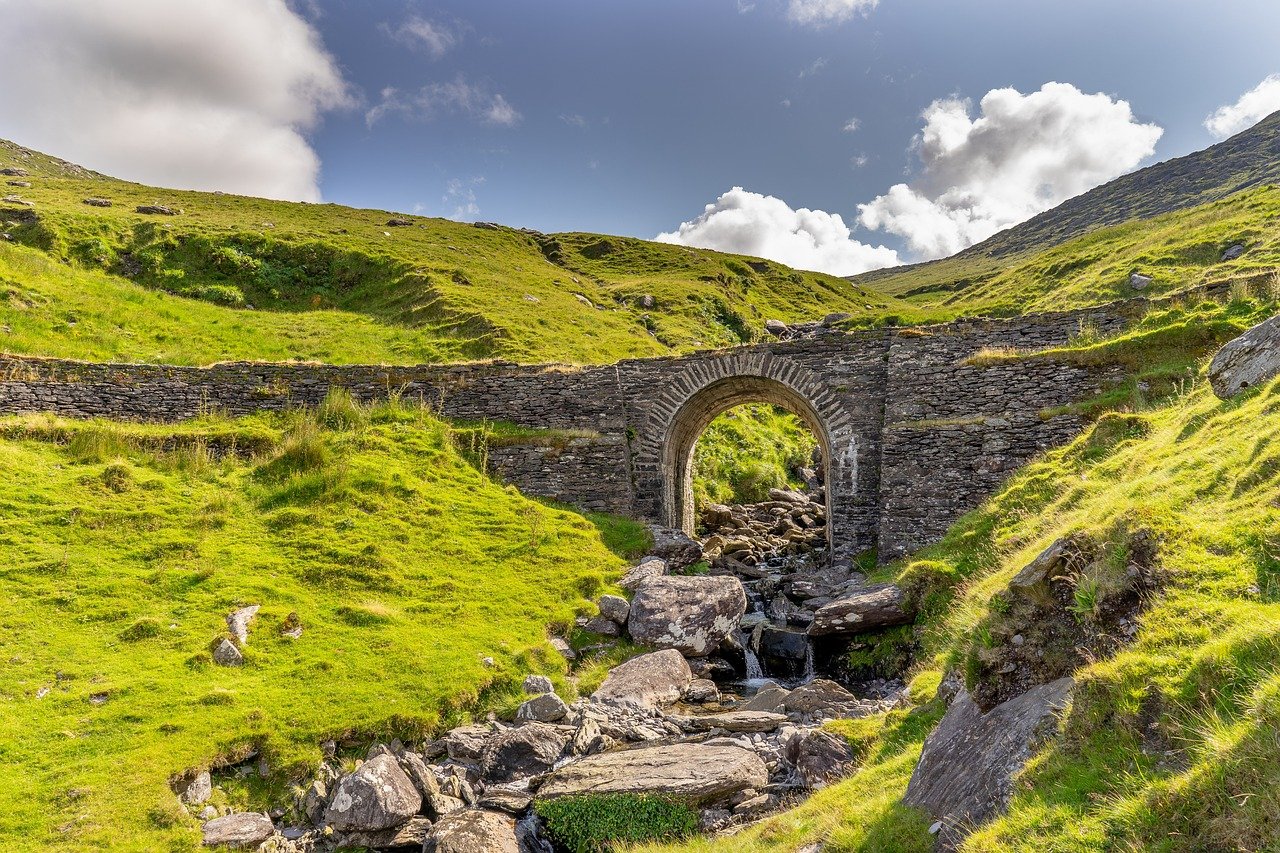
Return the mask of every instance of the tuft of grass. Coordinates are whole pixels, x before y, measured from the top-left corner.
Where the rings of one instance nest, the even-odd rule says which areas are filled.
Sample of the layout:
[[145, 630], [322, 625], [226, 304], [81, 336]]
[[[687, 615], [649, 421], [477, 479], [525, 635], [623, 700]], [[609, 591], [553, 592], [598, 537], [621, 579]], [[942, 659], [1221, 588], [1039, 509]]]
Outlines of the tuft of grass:
[[538, 801], [535, 808], [555, 842], [561, 847], [574, 853], [608, 853], [621, 843], [679, 839], [695, 833], [698, 823], [698, 811], [685, 803], [661, 796], [628, 794], [587, 794]]

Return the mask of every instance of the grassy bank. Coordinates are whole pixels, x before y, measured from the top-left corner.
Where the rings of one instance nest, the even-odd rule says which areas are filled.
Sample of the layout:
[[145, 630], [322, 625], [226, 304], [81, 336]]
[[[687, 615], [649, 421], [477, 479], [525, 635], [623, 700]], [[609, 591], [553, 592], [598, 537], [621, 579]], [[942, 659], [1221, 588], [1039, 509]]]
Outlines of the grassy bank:
[[[459, 718], [467, 708], [506, 704], [526, 671], [562, 672], [564, 662], [545, 644], [548, 625], [565, 625], [621, 564], [583, 517], [532, 502], [480, 475], [456, 450], [447, 427], [418, 409], [392, 404], [365, 410], [336, 398], [316, 413], [193, 422], [175, 427], [73, 422], [41, 417], [0, 421], [0, 472], [5, 504], [0, 516], [0, 659], [0, 837], [6, 850], [189, 849], [199, 843], [197, 822], [185, 816], [167, 785], [169, 776], [253, 746], [264, 756], [277, 802], [287, 779], [319, 758], [319, 744], [328, 737], [416, 737]], [[209, 652], [233, 607], [261, 604], [241, 669], [212, 665]], [[304, 631], [297, 640], [281, 636], [281, 626], [296, 618]]]

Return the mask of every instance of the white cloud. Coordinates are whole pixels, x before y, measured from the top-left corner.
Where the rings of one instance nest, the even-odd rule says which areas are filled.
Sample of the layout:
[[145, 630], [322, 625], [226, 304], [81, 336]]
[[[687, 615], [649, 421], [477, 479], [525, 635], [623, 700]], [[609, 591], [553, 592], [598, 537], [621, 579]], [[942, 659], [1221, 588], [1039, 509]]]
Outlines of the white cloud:
[[457, 178], [451, 179], [447, 182], [442, 201], [445, 205], [454, 207], [448, 218], [461, 221], [473, 221], [480, 213], [475, 191], [475, 187], [483, 184], [486, 179], [482, 176], [478, 176], [466, 181]]
[[488, 124], [510, 126], [519, 122], [523, 116], [500, 94], [493, 94], [484, 86], [467, 82], [461, 75], [450, 82], [428, 84], [415, 92], [405, 92], [393, 87], [383, 89], [378, 103], [366, 112], [366, 124], [370, 127], [389, 115], [398, 114], [408, 119], [426, 121], [443, 112], [463, 114]]
[[423, 50], [434, 59], [439, 59], [462, 40], [458, 30], [442, 23], [430, 21], [417, 15], [411, 15], [397, 28], [393, 30], [387, 25], [383, 24], [383, 30], [400, 42], [409, 46]]
[[800, 79], [811, 77], [821, 72], [830, 61], [825, 57], [819, 57], [799, 72], [798, 77]]
[[851, 164], [854, 168], [861, 168], [867, 165], [870, 160], [869, 156], [864, 152], [853, 156], [850, 160]]
[[802, 25], [819, 26], [844, 22], [859, 14], [867, 14], [878, 5], [879, 0], [788, 0], [787, 17], [794, 22]]
[[954, 98], [935, 101], [922, 113], [926, 125], [913, 144], [924, 166], [918, 177], [859, 207], [861, 223], [870, 229], [882, 229], [905, 238], [912, 253], [921, 260], [949, 255], [1130, 170], [1151, 154], [1163, 131], [1158, 125], [1139, 123], [1127, 102], [1102, 94], [1085, 94], [1072, 85], [1052, 82], [1027, 95], [1010, 88], [990, 90], [982, 99], [977, 119], [970, 117], [971, 102]]
[[579, 114], [560, 114], [560, 120], [571, 126], [579, 128], [586, 128], [589, 122], [585, 117]]
[[0, 19], [4, 20], [5, 48], [0, 53], [0, 78], [10, 82], [0, 88], [0, 135], [122, 178], [163, 186], [224, 191], [288, 199], [318, 200], [319, 159], [304, 135], [327, 111], [352, 104], [348, 87], [314, 29], [283, 0], [224, 0], [214, 3], [137, 0], [86, 3], [79, 0], [0, 0]]
[[1204, 126], [1217, 138], [1226, 138], [1250, 127], [1280, 108], [1280, 74], [1274, 74], [1267, 77], [1252, 89], [1246, 92], [1233, 104], [1222, 106], [1204, 120]]
[[857, 131], [861, 125], [860, 120], [856, 117], [851, 117], [842, 127], [842, 131], [850, 133]]
[[839, 215], [818, 210], [794, 209], [780, 199], [734, 187], [707, 206], [698, 218], [681, 224], [676, 231], [659, 234], [655, 239], [659, 241], [768, 258], [793, 267], [820, 271], [838, 275], [848, 275], [899, 263], [896, 251], [882, 246], [871, 246], [852, 239], [850, 230]]

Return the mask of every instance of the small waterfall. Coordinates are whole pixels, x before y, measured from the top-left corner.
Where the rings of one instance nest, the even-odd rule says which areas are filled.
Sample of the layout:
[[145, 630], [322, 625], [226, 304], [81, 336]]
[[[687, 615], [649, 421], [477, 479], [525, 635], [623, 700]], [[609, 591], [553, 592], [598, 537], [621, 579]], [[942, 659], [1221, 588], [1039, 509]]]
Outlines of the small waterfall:
[[765, 675], [757, 654], [750, 644], [744, 645], [745, 671], [745, 680], [749, 682], [752, 681], [760, 681], [764, 679]]
[[531, 812], [517, 822], [517, 836], [520, 853], [554, 853], [554, 847], [550, 840], [544, 834], [539, 819], [535, 813]]
[[814, 649], [812, 639], [806, 644], [806, 648], [802, 681], [803, 684], [808, 684], [813, 681], [816, 676], [816, 670]]

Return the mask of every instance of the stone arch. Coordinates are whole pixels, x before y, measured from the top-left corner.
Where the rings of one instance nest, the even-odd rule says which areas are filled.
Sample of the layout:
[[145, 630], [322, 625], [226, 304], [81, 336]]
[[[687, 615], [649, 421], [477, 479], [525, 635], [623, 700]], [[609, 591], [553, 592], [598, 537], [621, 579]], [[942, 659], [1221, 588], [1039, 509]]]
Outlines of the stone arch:
[[693, 450], [699, 436], [718, 414], [741, 404], [760, 402], [782, 406], [800, 417], [815, 436], [821, 448], [826, 472], [829, 545], [835, 545], [843, 531], [837, 530], [838, 506], [852, 497], [857, 471], [856, 444], [849, 414], [817, 374], [792, 360], [758, 352], [727, 355], [693, 364], [673, 378], [658, 404], [663, 520], [667, 525], [693, 532], [692, 469]]

